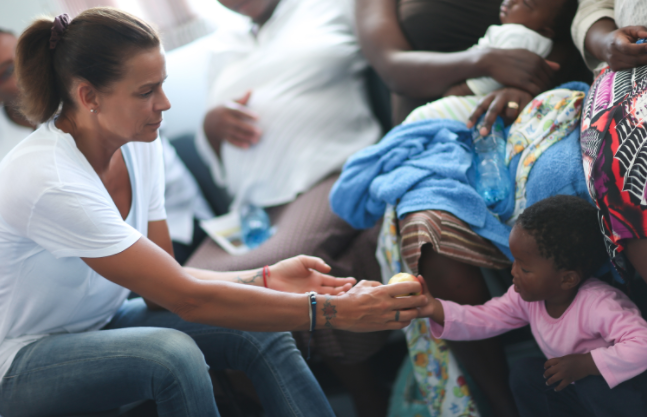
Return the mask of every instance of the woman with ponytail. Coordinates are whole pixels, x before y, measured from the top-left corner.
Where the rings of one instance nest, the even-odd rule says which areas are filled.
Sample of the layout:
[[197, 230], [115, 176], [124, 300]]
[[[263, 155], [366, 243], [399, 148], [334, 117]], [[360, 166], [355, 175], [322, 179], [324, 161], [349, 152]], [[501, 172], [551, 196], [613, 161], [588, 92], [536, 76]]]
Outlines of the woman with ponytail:
[[[363, 282], [352, 288], [355, 279], [327, 276], [330, 267], [318, 258], [299, 256], [257, 270], [222, 273], [180, 267], [172, 258], [172, 247], [165, 219], [162, 152], [158, 134], [163, 112], [171, 106], [161, 87], [166, 76], [163, 50], [156, 32], [142, 20], [112, 8], [89, 9], [70, 21], [66, 15], [34, 22], [18, 40], [16, 70], [22, 93], [22, 113], [40, 127], [0, 161], [0, 416], [90, 415], [144, 400], [153, 400], [159, 416], [218, 416], [208, 369], [243, 369], [253, 382], [268, 416], [333, 416], [331, 409], [289, 334], [272, 332], [329, 328], [362, 331], [402, 328], [419, 313], [416, 308], [426, 303], [424, 295], [395, 299], [395, 295], [420, 291], [418, 282], [387, 286]], [[147, 299], [126, 300], [130, 289]]]

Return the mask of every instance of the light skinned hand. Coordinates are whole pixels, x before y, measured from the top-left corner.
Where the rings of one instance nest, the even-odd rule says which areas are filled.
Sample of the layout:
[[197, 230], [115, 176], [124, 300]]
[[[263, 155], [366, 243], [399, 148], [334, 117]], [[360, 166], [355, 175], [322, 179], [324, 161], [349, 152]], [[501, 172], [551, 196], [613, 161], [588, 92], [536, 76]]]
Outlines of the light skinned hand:
[[611, 32], [604, 37], [602, 48], [603, 57], [605, 62], [609, 64], [611, 70], [618, 71], [637, 67], [647, 65], [647, 43], [639, 44], [634, 43], [641, 38], [647, 38], [647, 28], [643, 26], [627, 26]]
[[[501, 115], [506, 125], [513, 123], [520, 113], [533, 98], [528, 92], [515, 88], [508, 87], [490, 93], [481, 100], [466, 124], [468, 128], [472, 128], [477, 123], [479, 118], [485, 113], [482, 126], [479, 132], [482, 135], [487, 135], [490, 131], [497, 117]], [[518, 110], [508, 106], [509, 102], [514, 102], [518, 104]]]
[[247, 106], [253, 92], [248, 91], [244, 96], [236, 100], [228, 102], [209, 111], [205, 117], [205, 120], [203, 125], [206, 136], [214, 148], [219, 149], [221, 141], [226, 141], [239, 148], [247, 149], [257, 143], [258, 143], [262, 135], [262, 131], [256, 127], [254, 123], [258, 120], [258, 115], [249, 109]]
[[342, 292], [350, 290], [353, 285], [357, 282], [355, 278], [338, 278], [326, 274], [332, 269], [321, 258], [303, 255], [299, 255], [279, 262], [270, 267], [270, 276], [267, 282], [270, 289], [286, 292], [299, 293], [314, 291], [320, 294], [327, 294], [336, 295]]
[[545, 367], [544, 377], [548, 386], [559, 382], [554, 391], [559, 391], [565, 388], [571, 383], [590, 375], [601, 375], [593, 360], [591, 353], [586, 354], [573, 354], [551, 359], [545, 362], [544, 369]]
[[[366, 332], [393, 329], [401, 329], [407, 326], [413, 319], [418, 317], [418, 308], [427, 304], [427, 297], [423, 295], [396, 298], [396, 296], [405, 293], [413, 293], [421, 291], [420, 282], [405, 282], [383, 286], [380, 282], [362, 280], [355, 286], [336, 299], [338, 312], [334, 324], [336, 328], [360, 332]], [[394, 321], [398, 310], [398, 321]]]

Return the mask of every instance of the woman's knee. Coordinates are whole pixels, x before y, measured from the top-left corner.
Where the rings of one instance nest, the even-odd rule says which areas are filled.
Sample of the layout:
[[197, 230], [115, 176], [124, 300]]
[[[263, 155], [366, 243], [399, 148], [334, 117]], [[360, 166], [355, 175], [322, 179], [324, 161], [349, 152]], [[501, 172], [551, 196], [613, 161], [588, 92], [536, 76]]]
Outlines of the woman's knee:
[[284, 363], [292, 357], [301, 359], [301, 355], [291, 334], [287, 332], [241, 332], [239, 342], [232, 345], [232, 350], [233, 356], [229, 355], [231, 365], [240, 370], [249, 371], [255, 366], [260, 363], [273, 366], [277, 364]]
[[295, 342], [290, 332], [273, 332], [269, 333], [263, 332], [247, 332], [247, 337], [251, 339], [252, 349], [259, 354], [264, 356], [271, 355], [269, 356], [288, 353], [299, 353]]
[[183, 372], [190, 370], [194, 372], [200, 372], [208, 370], [203, 354], [193, 339], [185, 333], [174, 329], [162, 328], [135, 328], [131, 329], [141, 333], [137, 339], [137, 346], [138, 354], [144, 354], [145, 358], [163, 366], [173, 372], [180, 370]]

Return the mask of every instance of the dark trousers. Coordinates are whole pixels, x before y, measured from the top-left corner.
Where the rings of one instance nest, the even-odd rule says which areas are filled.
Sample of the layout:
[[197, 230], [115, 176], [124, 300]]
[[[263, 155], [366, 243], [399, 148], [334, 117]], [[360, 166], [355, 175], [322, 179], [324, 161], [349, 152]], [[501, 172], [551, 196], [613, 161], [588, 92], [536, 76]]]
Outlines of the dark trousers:
[[548, 387], [543, 376], [545, 358], [523, 358], [516, 362], [511, 369], [510, 383], [513, 395], [521, 416], [526, 417], [532, 416], [543, 417], [598, 417], [647, 416], [647, 372], [626, 381], [611, 389], [602, 376], [589, 376], [575, 382], [559, 392], [553, 391], [557, 384]]

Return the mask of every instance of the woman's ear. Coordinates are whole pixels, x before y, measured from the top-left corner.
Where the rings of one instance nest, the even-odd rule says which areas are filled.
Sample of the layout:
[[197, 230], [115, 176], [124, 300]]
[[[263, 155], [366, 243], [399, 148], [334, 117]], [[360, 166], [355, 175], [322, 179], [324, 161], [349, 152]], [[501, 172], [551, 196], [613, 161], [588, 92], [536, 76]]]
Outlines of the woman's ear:
[[576, 271], [570, 270], [566, 270], [568, 271], [563, 271], [562, 276], [561, 285], [562, 289], [567, 290], [577, 287], [582, 280], [582, 274]]
[[74, 90], [76, 100], [78, 105], [82, 111], [96, 112], [99, 106], [98, 100], [98, 96], [95, 88], [91, 84], [86, 81], [80, 81], [75, 83]]

